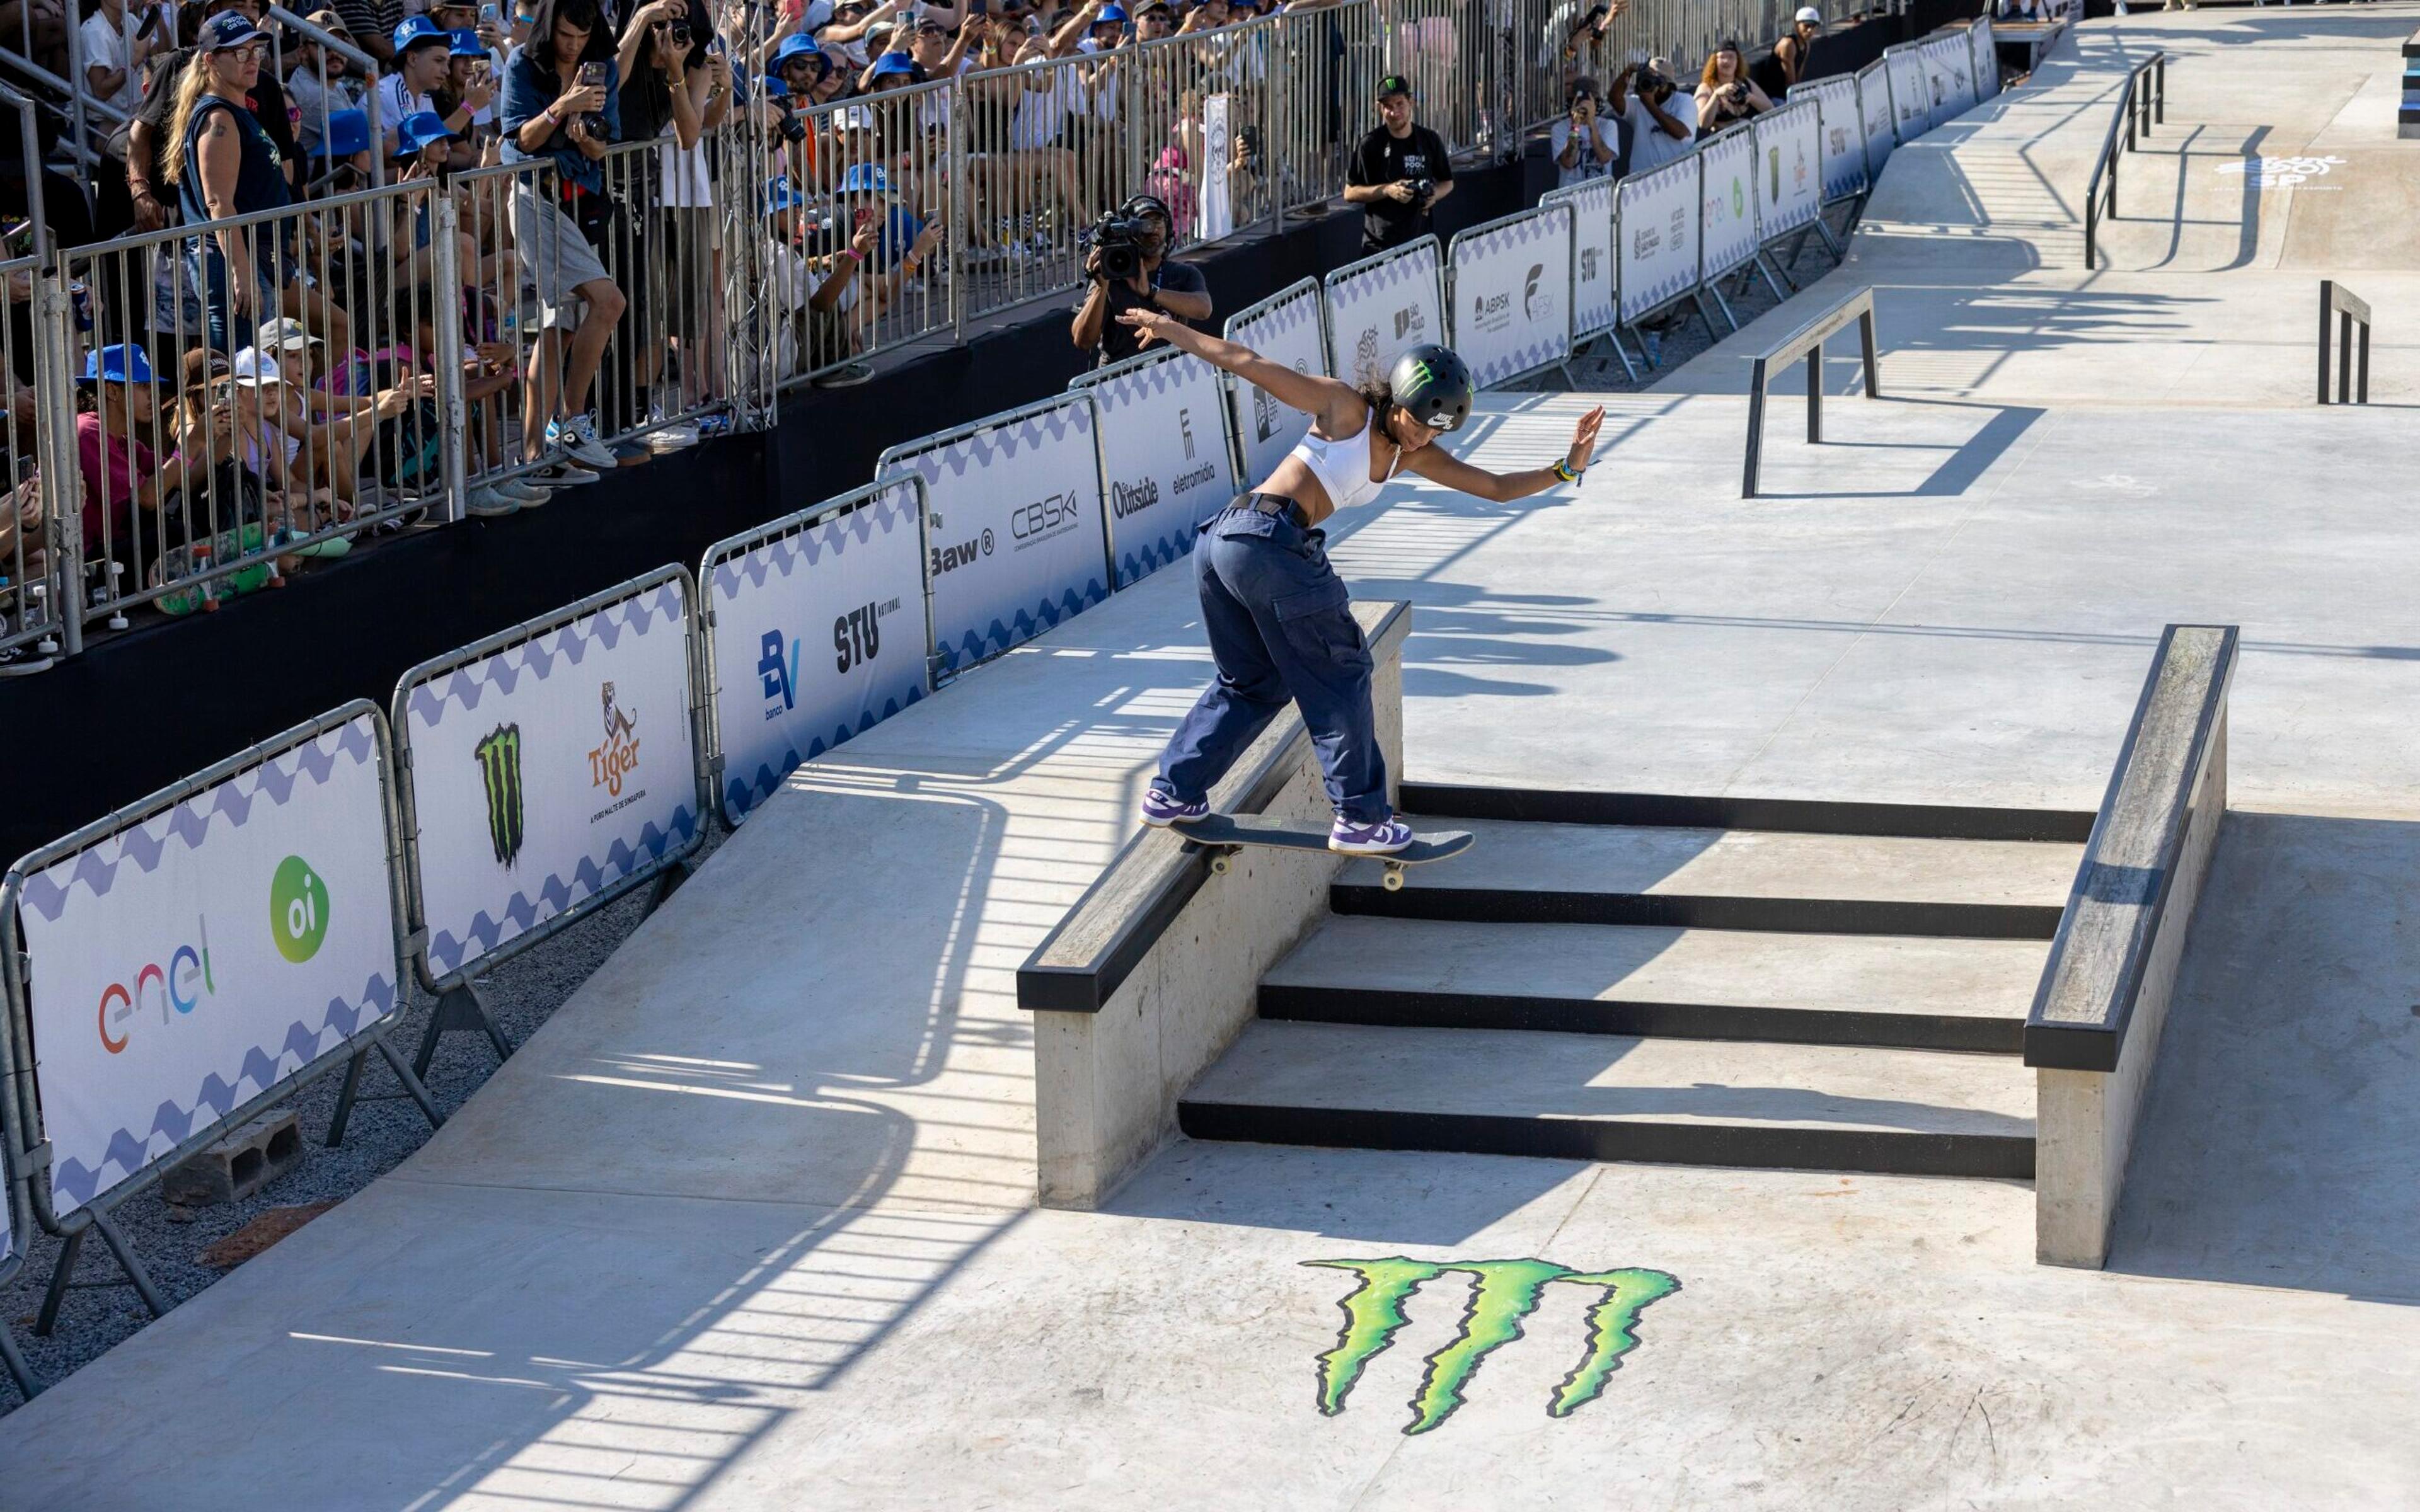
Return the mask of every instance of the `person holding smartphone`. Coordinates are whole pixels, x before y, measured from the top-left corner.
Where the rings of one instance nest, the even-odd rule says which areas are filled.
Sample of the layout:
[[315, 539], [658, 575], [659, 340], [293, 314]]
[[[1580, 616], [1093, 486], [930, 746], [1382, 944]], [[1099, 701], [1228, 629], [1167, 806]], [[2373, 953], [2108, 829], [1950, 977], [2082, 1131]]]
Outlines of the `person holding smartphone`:
[[1619, 155], [1620, 140], [1615, 120], [1602, 112], [1596, 81], [1584, 77], [1574, 83], [1567, 117], [1552, 124], [1549, 147], [1559, 170], [1558, 188], [1566, 187], [1610, 173]]
[[617, 458], [599, 441], [589, 409], [605, 349], [628, 302], [597, 254], [617, 210], [608, 193], [602, 162], [621, 125], [614, 39], [595, 0], [541, 0], [528, 43], [514, 54], [504, 77], [502, 123], [504, 162], [551, 161], [556, 171], [553, 182], [517, 175], [508, 209], [515, 252], [539, 295], [538, 350], [530, 365], [523, 426], [525, 457], [552, 456], [548, 468], [533, 475], [540, 484], [593, 481], [594, 472], [573, 479], [575, 470], [616, 466]]
[[120, 112], [132, 114], [143, 101], [143, 66], [155, 53], [169, 47], [163, 7], [147, 5], [138, 12], [130, 10], [126, 0], [101, 0], [80, 27], [86, 89], [91, 97]]

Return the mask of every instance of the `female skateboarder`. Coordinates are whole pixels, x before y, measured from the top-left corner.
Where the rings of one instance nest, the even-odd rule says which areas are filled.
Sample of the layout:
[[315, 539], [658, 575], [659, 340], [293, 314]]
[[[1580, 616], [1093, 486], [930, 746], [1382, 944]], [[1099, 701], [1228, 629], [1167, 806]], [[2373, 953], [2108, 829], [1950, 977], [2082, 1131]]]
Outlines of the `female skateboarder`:
[[1334, 379], [1299, 374], [1240, 345], [1201, 333], [1156, 310], [1136, 309], [1120, 316], [1148, 342], [1162, 340], [1244, 378], [1312, 418], [1311, 429], [1263, 484], [1205, 523], [1194, 553], [1204, 624], [1218, 674], [1175, 732], [1142, 805], [1142, 820], [1155, 827], [1187, 824], [1208, 815], [1207, 791], [1290, 700], [1299, 704], [1319, 755], [1335, 816], [1328, 847], [1348, 854], [1391, 854], [1410, 845], [1413, 831], [1392, 816], [1372, 709], [1373, 661], [1351, 612], [1345, 586], [1326, 561], [1322, 522], [1339, 508], [1370, 501], [1402, 469], [1493, 502], [1517, 500], [1579, 478], [1591, 459], [1604, 410], [1594, 408], [1578, 421], [1568, 454], [1548, 467], [1502, 475], [1477, 469], [1430, 443], [1465, 423], [1474, 387], [1467, 368], [1450, 348], [1418, 346], [1398, 359], [1388, 380], [1360, 390]]

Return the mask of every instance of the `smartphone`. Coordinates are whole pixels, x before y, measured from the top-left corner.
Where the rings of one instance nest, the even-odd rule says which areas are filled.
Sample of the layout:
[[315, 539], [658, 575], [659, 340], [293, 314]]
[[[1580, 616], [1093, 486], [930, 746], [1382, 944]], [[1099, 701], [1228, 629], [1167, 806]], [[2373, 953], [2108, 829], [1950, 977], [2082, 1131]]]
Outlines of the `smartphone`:
[[499, 27], [501, 21], [500, 7], [491, 0], [486, 0], [480, 6], [478, 11], [479, 23], [482, 27], [494, 28]]
[[584, 62], [579, 68], [577, 78], [579, 87], [602, 89], [606, 85], [608, 66], [603, 60]]

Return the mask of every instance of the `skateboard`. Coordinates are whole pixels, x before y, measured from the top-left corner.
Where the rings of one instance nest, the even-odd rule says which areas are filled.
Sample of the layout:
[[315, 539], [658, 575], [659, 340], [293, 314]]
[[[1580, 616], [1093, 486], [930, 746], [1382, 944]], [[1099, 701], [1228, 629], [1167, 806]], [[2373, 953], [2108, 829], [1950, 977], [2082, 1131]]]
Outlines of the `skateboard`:
[[1382, 886], [1389, 892], [1403, 888], [1404, 867], [1445, 859], [1470, 849], [1477, 837], [1466, 831], [1419, 832], [1407, 849], [1388, 855], [1363, 856], [1331, 851], [1325, 831], [1292, 828], [1277, 821], [1258, 816], [1233, 816], [1214, 813], [1202, 821], [1170, 826], [1187, 841], [1187, 853], [1209, 852], [1212, 872], [1223, 875], [1229, 872], [1233, 856], [1246, 847], [1255, 845], [1377, 860], [1384, 868]]

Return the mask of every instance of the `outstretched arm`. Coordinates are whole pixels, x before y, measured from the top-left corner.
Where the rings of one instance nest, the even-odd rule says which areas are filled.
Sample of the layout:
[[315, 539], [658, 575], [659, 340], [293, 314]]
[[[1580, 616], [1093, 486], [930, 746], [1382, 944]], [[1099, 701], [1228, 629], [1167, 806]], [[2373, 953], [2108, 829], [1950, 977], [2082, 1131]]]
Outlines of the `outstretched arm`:
[[[1404, 466], [1430, 480], [1491, 501], [1505, 502], [1544, 492], [1567, 479], [1552, 466], [1504, 474], [1493, 473], [1458, 459], [1438, 445], [1429, 445], [1408, 455]], [[1585, 471], [1592, 457], [1604, 412], [1602, 406], [1592, 409], [1577, 422], [1564, 465], [1575, 478]]]
[[[1317, 417], [1328, 434], [1350, 434], [1358, 428], [1359, 414], [1347, 412], [1362, 408], [1361, 398], [1350, 386], [1331, 378], [1298, 373], [1239, 344], [1209, 336], [1157, 310], [1133, 309], [1122, 313], [1118, 318], [1142, 334], [1145, 345], [1156, 339], [1190, 353], [1261, 388], [1281, 403]], [[1338, 426], [1349, 420], [1351, 424], [1340, 432]]]

